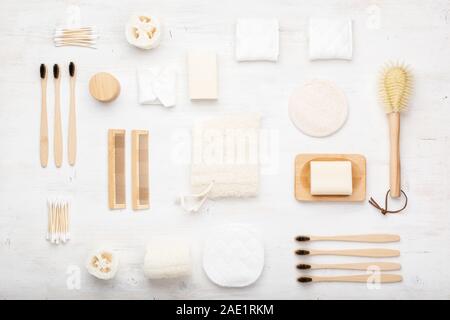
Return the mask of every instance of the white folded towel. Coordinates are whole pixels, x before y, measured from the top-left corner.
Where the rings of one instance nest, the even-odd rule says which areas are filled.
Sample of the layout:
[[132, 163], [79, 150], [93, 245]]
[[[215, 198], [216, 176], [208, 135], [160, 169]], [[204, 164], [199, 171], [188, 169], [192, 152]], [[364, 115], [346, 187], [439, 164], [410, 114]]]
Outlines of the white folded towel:
[[352, 60], [352, 19], [322, 18], [311, 18], [309, 22], [309, 56], [310, 60], [331, 59], [337, 59]]
[[256, 19], [238, 19], [236, 26], [236, 61], [256, 61], [260, 60], [277, 61], [279, 53], [279, 24], [277, 19], [265, 19], [260, 18]]
[[173, 107], [176, 103], [176, 70], [171, 67], [155, 67], [153, 68], [146, 68], [138, 69], [137, 73], [139, 96], [139, 104], [160, 104], [166, 107]]

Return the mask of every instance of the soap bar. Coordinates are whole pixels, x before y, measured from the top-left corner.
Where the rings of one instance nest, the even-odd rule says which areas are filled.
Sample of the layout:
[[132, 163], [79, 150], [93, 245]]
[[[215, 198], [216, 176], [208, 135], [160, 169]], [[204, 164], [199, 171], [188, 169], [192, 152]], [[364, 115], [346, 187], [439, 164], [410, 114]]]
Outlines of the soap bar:
[[215, 52], [201, 51], [189, 51], [188, 56], [188, 71], [189, 93], [190, 99], [217, 99], [218, 94], [217, 71], [217, 58]]
[[350, 161], [310, 161], [310, 189], [312, 195], [352, 195], [352, 165]]

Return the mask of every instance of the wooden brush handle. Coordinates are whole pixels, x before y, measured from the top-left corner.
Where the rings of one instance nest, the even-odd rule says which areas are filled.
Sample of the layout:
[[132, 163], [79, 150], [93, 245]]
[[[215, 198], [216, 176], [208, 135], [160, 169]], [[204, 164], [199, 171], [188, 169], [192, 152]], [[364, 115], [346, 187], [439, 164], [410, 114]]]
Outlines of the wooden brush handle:
[[45, 168], [48, 163], [48, 131], [47, 108], [47, 102], [46, 95], [47, 79], [42, 79], [41, 82], [41, 94], [42, 98], [41, 103], [41, 107], [40, 130], [40, 162], [42, 167]]
[[353, 270], [365, 270], [378, 268], [381, 271], [388, 271], [399, 270], [401, 269], [401, 265], [397, 263], [383, 262], [369, 262], [365, 263], [354, 263], [332, 264], [311, 264], [311, 269], [330, 269]]
[[310, 236], [311, 241], [339, 241], [360, 242], [378, 243], [393, 242], [397, 242], [401, 239], [398, 235], [390, 234], [367, 234], [365, 235], [353, 235], [331, 236]]
[[355, 249], [333, 250], [309, 250], [310, 255], [327, 255], [348, 256], [371, 257], [396, 257], [400, 255], [400, 253], [398, 250], [388, 249], [372, 248], [370, 249]]
[[76, 160], [77, 146], [76, 120], [75, 101], [75, 81], [74, 77], [71, 77], [70, 82], [70, 99], [69, 122], [68, 145], [68, 155], [69, 163], [72, 167], [74, 165]]
[[55, 103], [54, 126], [54, 158], [56, 167], [61, 167], [62, 163], [63, 150], [62, 141], [62, 129], [61, 120], [60, 97], [60, 78], [55, 81]]
[[400, 169], [400, 112], [393, 112], [388, 115], [389, 119], [390, 141], [390, 195], [392, 198], [396, 198], [400, 197], [401, 184]]
[[368, 282], [374, 282], [379, 281], [379, 283], [387, 283], [402, 282], [402, 276], [395, 274], [381, 274], [377, 275], [367, 274], [362, 274], [360, 275], [354, 275], [332, 276], [311, 276], [313, 282], [359, 282], [363, 283]]

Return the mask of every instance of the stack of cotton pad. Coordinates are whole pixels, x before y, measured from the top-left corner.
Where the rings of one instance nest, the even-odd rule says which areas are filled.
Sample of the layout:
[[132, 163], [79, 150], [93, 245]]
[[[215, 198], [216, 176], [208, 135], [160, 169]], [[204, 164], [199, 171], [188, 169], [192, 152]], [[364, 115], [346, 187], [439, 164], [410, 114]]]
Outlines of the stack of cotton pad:
[[330, 81], [317, 80], [313, 80], [300, 87], [295, 89], [289, 100], [289, 114], [291, 119], [295, 126], [305, 134], [315, 137], [322, 137], [330, 135], [340, 129], [346, 120], [348, 111], [346, 95]]
[[242, 287], [247, 286], [253, 283], [258, 279], [262, 272], [264, 264], [264, 249], [261, 241], [249, 230], [241, 226], [230, 226], [222, 229], [206, 240], [203, 255], [203, 267], [209, 279], [217, 285], [225, 287]]

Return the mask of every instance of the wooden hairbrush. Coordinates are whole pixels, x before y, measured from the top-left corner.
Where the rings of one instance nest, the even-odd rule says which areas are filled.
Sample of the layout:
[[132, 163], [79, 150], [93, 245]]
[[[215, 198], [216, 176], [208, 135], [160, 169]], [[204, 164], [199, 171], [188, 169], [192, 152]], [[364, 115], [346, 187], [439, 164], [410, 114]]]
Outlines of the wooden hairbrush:
[[405, 66], [397, 64], [392, 64], [385, 67], [380, 78], [380, 95], [383, 101], [389, 122], [390, 138], [390, 196], [393, 198], [397, 198], [401, 195], [400, 160], [400, 113], [406, 109], [411, 90], [411, 75], [409, 71]]

